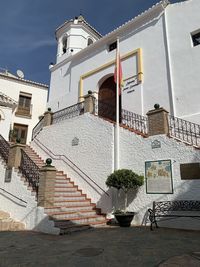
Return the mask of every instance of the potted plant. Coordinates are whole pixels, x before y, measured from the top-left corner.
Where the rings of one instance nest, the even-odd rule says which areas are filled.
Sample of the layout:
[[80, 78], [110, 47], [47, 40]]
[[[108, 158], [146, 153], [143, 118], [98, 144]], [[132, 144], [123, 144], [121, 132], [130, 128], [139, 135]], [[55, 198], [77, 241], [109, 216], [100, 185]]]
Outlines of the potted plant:
[[141, 186], [144, 184], [144, 176], [136, 174], [136, 173], [131, 170], [127, 169], [120, 169], [115, 171], [107, 177], [106, 184], [109, 188], [112, 187], [116, 188], [118, 191], [118, 196], [121, 189], [123, 191], [125, 196], [124, 203], [124, 210], [117, 210], [112, 214], [114, 214], [116, 219], [120, 225], [121, 226], [125, 227], [129, 227], [133, 218], [135, 214], [134, 212], [127, 211], [127, 206], [128, 192], [132, 189], [136, 190]]

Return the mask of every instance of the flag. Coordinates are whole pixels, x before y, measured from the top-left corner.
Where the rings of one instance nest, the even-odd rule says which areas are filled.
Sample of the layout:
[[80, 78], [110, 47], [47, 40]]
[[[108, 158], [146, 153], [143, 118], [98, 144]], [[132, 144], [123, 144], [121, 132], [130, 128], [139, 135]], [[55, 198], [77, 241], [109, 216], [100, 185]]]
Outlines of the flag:
[[[118, 77], [119, 81], [118, 79], [119, 83], [119, 95], [121, 95], [121, 89], [123, 86], [124, 85], [123, 80], [122, 68], [121, 63], [120, 55], [118, 50], [118, 46], [117, 48], [116, 57], [116, 62], [114, 74], [114, 80], [117, 85], [117, 75], [118, 75], [119, 79]], [[117, 74], [117, 70], [118, 70], [118, 74]]]

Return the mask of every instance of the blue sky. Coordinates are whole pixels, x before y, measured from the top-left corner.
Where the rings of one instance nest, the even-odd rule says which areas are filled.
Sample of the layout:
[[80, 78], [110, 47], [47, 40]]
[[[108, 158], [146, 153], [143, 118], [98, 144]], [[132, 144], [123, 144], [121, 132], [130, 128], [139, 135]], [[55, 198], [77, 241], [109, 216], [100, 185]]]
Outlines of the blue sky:
[[88, 22], [98, 31], [104, 35], [158, 2], [158, 0], [103, 0], [99, 1], [91, 0], [78, 0], [74, 1], [64, 0], [8, 0], [5, 1], [1, 0], [0, 15], [0, 68], [6, 68], [10, 71], [15, 74], [18, 68], [24, 72], [26, 79], [49, 84], [50, 74], [48, 67], [50, 62], [55, 62], [56, 50], [55, 29], [65, 21], [79, 15], [80, 11]]

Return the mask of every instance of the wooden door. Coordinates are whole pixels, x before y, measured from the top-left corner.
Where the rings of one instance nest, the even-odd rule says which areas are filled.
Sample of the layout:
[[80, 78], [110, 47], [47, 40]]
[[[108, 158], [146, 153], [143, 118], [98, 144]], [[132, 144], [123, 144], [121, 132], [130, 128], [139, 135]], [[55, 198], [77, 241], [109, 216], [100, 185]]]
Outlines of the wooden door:
[[17, 141], [16, 140], [16, 138], [20, 139], [21, 140], [20, 143], [25, 144], [26, 144], [27, 136], [28, 129], [28, 125], [18, 124], [14, 124], [13, 129], [13, 134], [14, 132], [12, 139], [15, 139], [15, 140], [11, 140], [13, 141]]

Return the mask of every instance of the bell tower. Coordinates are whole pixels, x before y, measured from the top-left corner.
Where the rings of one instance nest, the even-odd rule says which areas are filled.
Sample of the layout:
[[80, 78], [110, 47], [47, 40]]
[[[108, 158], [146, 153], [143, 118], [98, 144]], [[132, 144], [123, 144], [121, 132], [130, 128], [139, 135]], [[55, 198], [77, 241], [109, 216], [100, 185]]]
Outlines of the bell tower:
[[65, 22], [59, 27], [56, 30], [56, 37], [58, 45], [57, 46], [57, 58], [56, 63], [58, 63], [62, 61], [68, 57], [77, 53], [88, 46], [92, 44], [96, 41], [101, 38], [101, 34], [96, 31], [93, 27], [88, 24], [82, 15], [80, 15], [80, 16]]

